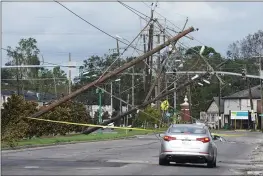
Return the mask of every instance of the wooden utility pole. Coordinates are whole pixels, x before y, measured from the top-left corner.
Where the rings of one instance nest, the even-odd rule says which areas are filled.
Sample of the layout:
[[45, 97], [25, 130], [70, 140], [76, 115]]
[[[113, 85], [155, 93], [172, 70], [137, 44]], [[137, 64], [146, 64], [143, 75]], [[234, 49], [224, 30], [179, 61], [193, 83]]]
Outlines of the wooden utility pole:
[[[161, 77], [157, 74], [160, 72], [161, 68], [161, 62], [160, 64], [161, 60], [161, 55], [159, 50], [157, 60], [157, 70], [158, 72], [156, 73], [157, 85], [157, 91], [155, 97], [159, 95], [161, 91]], [[160, 100], [158, 100], [157, 103], [157, 107], [159, 112], [161, 112], [160, 105]], [[159, 45], [160, 43], [160, 34], [157, 35], [157, 41]]]
[[[251, 110], [251, 117], [252, 119], [252, 114], [254, 114], [253, 98], [252, 96], [251, 85], [249, 78], [246, 77], [246, 80], [249, 93], [250, 104]], [[253, 123], [253, 128], [257, 127], [255, 125], [255, 120]], [[247, 65], [245, 65], [246, 75], [247, 73]]]
[[[67, 68], [69, 69], [69, 76], [68, 89], [68, 93], [71, 94], [71, 84], [72, 86], [71, 81], [71, 67]], [[71, 53], [69, 53], [69, 64], [71, 64]]]
[[[221, 92], [221, 84], [220, 80], [218, 80], [218, 84], [219, 88], [218, 86], [219, 90], [219, 97], [218, 95], [219, 100], [217, 101], [219, 101], [219, 105], [217, 106], [219, 106], [218, 109], [218, 113], [219, 119], [221, 116], [221, 95], [222, 97]], [[219, 120], [219, 130], [221, 127], [221, 123], [222, 119], [220, 119]], [[221, 72], [221, 68], [220, 66], [220, 70]]]
[[[147, 73], [146, 80], [146, 91], [147, 93], [151, 84], [152, 72], [152, 65], [153, 67], [152, 60], [153, 56], [152, 55], [148, 57], [146, 61], [147, 65], [147, 70], [146, 75]], [[152, 8], [151, 11], [151, 18], [150, 20], [151, 22], [149, 30], [148, 45], [148, 53], [151, 49], [152, 51], [153, 45], [153, 37], [154, 27], [153, 14], [154, 10]]]
[[[148, 68], [147, 64], [146, 64], [144, 63], [143, 77], [144, 83], [144, 91], [146, 94], [147, 90], [146, 92], [147, 85], [147, 81], [146, 83], [147, 78]], [[143, 41], [144, 49], [144, 53], [146, 53], [146, 36], [147, 35], [143, 34]], [[146, 62], [147, 63], [147, 59]]]
[[194, 31], [194, 29], [195, 28], [191, 27], [190, 28], [169, 39], [169, 40], [162, 44], [158, 46], [152, 50], [136, 58], [129, 62], [124, 64], [120, 67], [111, 72], [107, 73], [103, 76], [96, 80], [86, 85], [66, 96], [65, 96], [58, 100], [54, 102], [44, 109], [41, 110], [33, 114], [31, 117], [35, 118], [45, 114], [46, 113], [65, 102], [77, 96], [83, 92], [87, 90], [92, 87], [102, 83], [107, 80], [108, 80], [113, 77], [114, 77], [122, 72], [127, 69], [141, 62], [150, 56], [154, 54], [172, 43], [176, 42], [177, 41], [186, 35]]
[[[120, 52], [119, 43], [118, 39], [116, 39], [117, 47], [117, 53], [119, 68], [121, 65]], [[120, 99], [121, 97], [121, 80], [119, 81], [118, 82], [119, 96]], [[119, 101], [119, 107], [120, 109], [119, 111], [121, 114], [122, 110], [122, 103], [123, 102]]]

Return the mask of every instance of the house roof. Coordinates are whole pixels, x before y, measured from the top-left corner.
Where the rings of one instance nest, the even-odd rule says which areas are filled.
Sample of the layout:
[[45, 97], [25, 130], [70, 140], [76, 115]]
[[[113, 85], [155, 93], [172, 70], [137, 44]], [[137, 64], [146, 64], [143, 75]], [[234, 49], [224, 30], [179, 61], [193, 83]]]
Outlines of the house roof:
[[32, 95], [32, 94], [25, 93], [24, 96], [25, 100], [28, 101], [38, 101], [38, 99], [36, 95]]
[[[206, 112], [214, 101], [217, 106], [218, 108], [219, 106], [219, 97], [213, 97], [213, 98], [211, 102], [206, 110]], [[223, 112], [224, 110], [224, 102], [223, 104], [224, 101], [221, 97], [220, 108], [220, 112]]]
[[[224, 99], [236, 99], [249, 98], [249, 89], [245, 89], [247, 90], [243, 90], [235, 93], [229, 96], [226, 96], [222, 98]], [[259, 99], [261, 98], [261, 94], [260, 85], [256, 86], [255, 86], [251, 88], [252, 98], [255, 99]]]
[[15, 91], [9, 90], [1, 90], [1, 95], [6, 96], [12, 96], [10, 95], [17, 93]]
[[[32, 91], [25, 91], [21, 92], [21, 95], [23, 95], [25, 99], [25, 100], [30, 101], [39, 101], [48, 102], [53, 100], [56, 99], [56, 96], [52, 94], [48, 93], [42, 93], [44, 92], [39, 93]], [[11, 96], [11, 95], [16, 93], [16, 91], [8, 90], [1, 90], [1, 95], [6, 96]]]

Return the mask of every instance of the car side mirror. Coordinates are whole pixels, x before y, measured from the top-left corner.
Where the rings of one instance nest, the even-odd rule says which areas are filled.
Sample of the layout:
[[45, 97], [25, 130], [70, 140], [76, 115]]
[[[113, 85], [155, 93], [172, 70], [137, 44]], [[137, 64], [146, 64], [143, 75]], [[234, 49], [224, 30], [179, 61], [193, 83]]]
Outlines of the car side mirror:
[[220, 140], [221, 137], [217, 135], [212, 135], [213, 140]]

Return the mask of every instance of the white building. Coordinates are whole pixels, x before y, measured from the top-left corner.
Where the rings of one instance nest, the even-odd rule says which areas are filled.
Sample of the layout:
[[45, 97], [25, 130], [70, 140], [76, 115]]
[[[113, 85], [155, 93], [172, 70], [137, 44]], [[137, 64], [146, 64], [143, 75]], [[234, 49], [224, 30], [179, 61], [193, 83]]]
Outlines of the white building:
[[[95, 114], [95, 112], [99, 110], [99, 106], [97, 105], [86, 105], [86, 107], [89, 112], [91, 117], [93, 118]], [[108, 112], [111, 117], [112, 113], [112, 110], [111, 105], [104, 105], [106, 106], [102, 106], [102, 112], [104, 112], [108, 111]], [[123, 106], [122, 108], [122, 112], [126, 112], [127, 110], [127, 106]], [[114, 109], [113, 110], [114, 112]]]
[[[229, 124], [229, 125], [233, 126], [234, 121], [230, 119], [230, 112], [233, 111], [247, 111], [251, 112], [251, 105], [249, 95], [249, 89], [247, 89], [222, 98], [224, 101], [224, 120], [225, 124]], [[251, 88], [252, 97], [253, 107], [253, 111], [256, 113], [260, 113], [260, 103], [261, 95], [260, 86], [256, 86]], [[238, 124], [238, 128], [243, 128], [247, 129], [248, 126], [251, 122], [251, 118], [248, 117], [248, 119], [240, 121], [239, 119]]]
[[[206, 113], [205, 119], [202, 119], [212, 128], [218, 128], [219, 125], [221, 129], [223, 127], [223, 123], [222, 123], [218, 120], [221, 120], [221, 115], [224, 111], [224, 100], [221, 99], [219, 102], [219, 97], [214, 97], [207, 109], [205, 113]], [[220, 109], [220, 113], [221, 113], [219, 116], [219, 107]], [[220, 102], [220, 106], [219, 104]]]

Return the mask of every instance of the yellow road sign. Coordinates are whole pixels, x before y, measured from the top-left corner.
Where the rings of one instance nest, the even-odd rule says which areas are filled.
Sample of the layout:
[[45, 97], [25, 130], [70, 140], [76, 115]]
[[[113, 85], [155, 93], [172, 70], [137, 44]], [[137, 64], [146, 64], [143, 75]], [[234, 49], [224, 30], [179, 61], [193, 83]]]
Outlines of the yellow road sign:
[[170, 106], [168, 100], [166, 100], [162, 102], [161, 105], [161, 109], [164, 111], [168, 110], [169, 106]]

